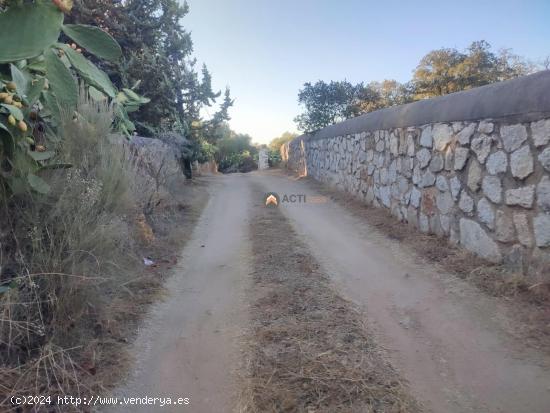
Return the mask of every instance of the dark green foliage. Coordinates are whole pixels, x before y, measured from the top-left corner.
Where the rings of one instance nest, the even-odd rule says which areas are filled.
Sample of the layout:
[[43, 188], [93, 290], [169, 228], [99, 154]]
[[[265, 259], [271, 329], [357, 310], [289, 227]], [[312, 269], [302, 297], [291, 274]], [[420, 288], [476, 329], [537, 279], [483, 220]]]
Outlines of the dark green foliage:
[[533, 66], [507, 50], [502, 50], [497, 53], [492, 52], [490, 44], [484, 41], [476, 41], [463, 53], [453, 48], [433, 50], [422, 58], [414, 73], [412, 81], [402, 84], [394, 80], [387, 80], [354, 85], [346, 81], [332, 81], [328, 83], [320, 80], [314, 84], [305, 83], [298, 95], [298, 101], [304, 108], [304, 112], [295, 118], [298, 128], [305, 132], [311, 132], [332, 124], [361, 114], [396, 105], [408, 103], [415, 100], [438, 96], [524, 75], [533, 70]]
[[217, 142], [217, 149], [215, 158], [218, 163], [218, 169], [222, 172], [226, 173], [235, 172], [248, 172], [257, 168], [257, 162], [258, 148], [251, 143], [252, 139], [248, 134], [237, 134], [232, 131], [225, 125], [223, 131], [219, 131], [220, 136]]
[[517, 77], [528, 73], [533, 69], [530, 64], [522, 60], [508, 50], [502, 50], [495, 54], [491, 49], [491, 45], [485, 41], [476, 41], [471, 44], [465, 52], [460, 52], [455, 49], [441, 49], [432, 51], [422, 58], [414, 73], [413, 80], [415, 87], [415, 98], [419, 99], [432, 97], [447, 94]]
[[[212, 90], [211, 75], [205, 65], [198, 69], [192, 56], [193, 46], [190, 34], [181, 24], [182, 19], [186, 16], [189, 10], [187, 3], [174, 0], [130, 0], [123, 2], [115, 0], [77, 0], [70, 17], [71, 22], [97, 25], [105, 30], [118, 41], [122, 49], [122, 60], [117, 64], [106, 62], [101, 63], [103, 69], [114, 74], [111, 78], [119, 88], [132, 88], [151, 100], [152, 104], [142, 106], [139, 110], [130, 114], [130, 118], [135, 124], [140, 135], [152, 136], [165, 131], [174, 130], [195, 142], [196, 149], [202, 145], [202, 141], [209, 140], [209, 135], [222, 122], [229, 119], [228, 110], [232, 103], [228, 90], [219, 109], [209, 120], [201, 119], [201, 108], [213, 106], [221, 93]], [[195, 149], [194, 154], [201, 152]]]

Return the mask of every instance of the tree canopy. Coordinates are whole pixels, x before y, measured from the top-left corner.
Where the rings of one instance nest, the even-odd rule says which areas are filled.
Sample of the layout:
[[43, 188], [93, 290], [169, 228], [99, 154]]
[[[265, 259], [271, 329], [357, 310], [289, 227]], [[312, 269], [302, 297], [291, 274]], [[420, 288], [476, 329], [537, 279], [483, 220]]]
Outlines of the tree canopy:
[[208, 139], [208, 135], [222, 122], [229, 119], [228, 110], [233, 104], [228, 88], [218, 109], [208, 120], [203, 118], [203, 108], [215, 106], [222, 93], [212, 89], [212, 75], [205, 65], [197, 68], [197, 62], [193, 55], [193, 45], [190, 33], [180, 24], [189, 11], [188, 3], [175, 0], [75, 0], [75, 6], [69, 18], [76, 23], [98, 25], [112, 35], [122, 47], [123, 55], [120, 63], [102, 63], [103, 68], [108, 72], [117, 86], [127, 88], [133, 88], [141, 94], [151, 99], [153, 103], [142, 107], [131, 115], [139, 133], [146, 136], [153, 136], [161, 132], [176, 131], [197, 143]]
[[507, 49], [493, 52], [490, 44], [484, 40], [474, 42], [463, 52], [453, 48], [444, 48], [431, 51], [423, 57], [414, 71], [412, 81], [402, 84], [395, 80], [372, 81], [366, 84], [362, 82], [355, 85], [345, 80], [327, 82], [320, 80], [315, 83], [306, 82], [298, 94], [298, 101], [303, 108], [303, 112], [295, 118], [298, 128], [305, 132], [311, 132], [340, 121], [372, 111], [417, 100], [443, 95], [521, 76], [534, 71], [535, 67]]

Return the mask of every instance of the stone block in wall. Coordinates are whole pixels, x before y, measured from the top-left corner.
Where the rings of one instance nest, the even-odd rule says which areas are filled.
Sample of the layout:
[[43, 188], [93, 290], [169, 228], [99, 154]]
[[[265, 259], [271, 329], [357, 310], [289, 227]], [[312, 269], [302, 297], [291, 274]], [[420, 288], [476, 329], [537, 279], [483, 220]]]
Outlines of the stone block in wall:
[[508, 216], [505, 212], [498, 210], [496, 214], [495, 225], [495, 237], [498, 241], [505, 242], [511, 242], [515, 240], [515, 231], [514, 224], [510, 216]]
[[456, 149], [454, 155], [454, 170], [455, 170], [459, 171], [463, 169], [467, 162], [469, 153], [469, 149], [460, 147]]
[[533, 172], [534, 168], [533, 156], [532, 155], [529, 147], [530, 146], [526, 145], [516, 150], [511, 154], [510, 164], [511, 166], [511, 171], [513, 176], [519, 179], [524, 179], [530, 175]]
[[536, 189], [537, 203], [538, 207], [542, 210], [548, 212], [550, 211], [550, 176], [543, 176]]
[[485, 196], [493, 202], [499, 204], [502, 200], [502, 189], [501, 180], [496, 176], [490, 175], [486, 175], [482, 181], [482, 191]]
[[494, 125], [493, 123], [489, 121], [484, 120], [480, 122], [478, 126], [478, 131], [479, 133], [488, 134], [492, 133], [494, 129]]
[[488, 173], [494, 175], [506, 172], [508, 163], [507, 154], [503, 151], [497, 151], [490, 155], [487, 160], [486, 167]]
[[472, 150], [476, 155], [478, 160], [481, 164], [484, 164], [490, 152], [493, 140], [489, 135], [483, 134], [473, 139], [470, 146]]
[[523, 245], [530, 248], [533, 244], [533, 238], [528, 215], [524, 213], [513, 213], [513, 220], [519, 242]]
[[481, 167], [479, 163], [476, 159], [472, 159], [468, 169], [467, 184], [469, 188], [472, 192], [477, 192], [480, 187], [481, 179], [482, 175], [482, 171]]
[[539, 162], [541, 163], [542, 167], [548, 171], [550, 171], [550, 147], [544, 149], [540, 155], [538, 157]]
[[491, 238], [477, 222], [471, 219], [462, 218], [460, 221], [460, 244], [469, 250], [492, 262], [496, 262], [497, 263], [502, 261], [502, 255], [499, 247], [495, 241]]
[[420, 137], [420, 145], [423, 147], [431, 149], [433, 146], [432, 129], [432, 125], [428, 125], [421, 129], [423, 130], [422, 131]]
[[533, 204], [535, 188], [533, 185], [512, 189], [506, 190], [505, 197], [505, 201], [507, 205], [514, 206], [520, 206], [524, 208], [531, 208]]
[[514, 151], [520, 148], [522, 144], [526, 141], [528, 136], [527, 131], [525, 126], [520, 124], [513, 125], [505, 125], [501, 127], [500, 133], [504, 149], [509, 153]]
[[480, 221], [486, 225], [489, 229], [494, 229], [495, 213], [492, 205], [485, 197], [479, 200], [477, 207], [477, 215]]
[[550, 119], [546, 119], [531, 123], [531, 129], [533, 138], [533, 142], [535, 146], [542, 146], [547, 145], [550, 141]]
[[471, 137], [472, 137], [475, 131], [476, 125], [475, 123], [470, 123], [461, 130], [457, 135], [457, 139], [460, 144], [461, 145], [465, 146], [470, 144]]
[[433, 142], [433, 148], [439, 151], [444, 151], [450, 143], [453, 136], [453, 132], [450, 126], [446, 124], [436, 124], [433, 128], [432, 132]]
[[543, 213], [538, 215], [533, 219], [533, 223], [535, 238], [536, 245], [539, 247], [550, 247], [550, 214]]

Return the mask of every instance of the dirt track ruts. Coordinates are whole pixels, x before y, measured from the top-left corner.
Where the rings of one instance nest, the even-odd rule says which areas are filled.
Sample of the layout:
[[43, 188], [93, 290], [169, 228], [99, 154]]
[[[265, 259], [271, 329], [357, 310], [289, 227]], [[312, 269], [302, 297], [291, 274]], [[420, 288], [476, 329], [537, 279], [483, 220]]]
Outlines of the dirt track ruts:
[[[278, 207], [323, 273], [329, 275], [338, 292], [364, 311], [376, 335], [374, 339], [389, 351], [392, 364], [409, 383], [411, 394], [422, 403], [426, 411], [443, 412], [547, 413], [550, 405], [550, 361], [547, 355], [525, 346], [508, 332], [514, 323], [506, 315], [500, 302], [481, 293], [476, 288], [437, 268], [412, 257], [406, 247], [374, 230], [366, 222], [330, 200], [326, 203], [284, 204]], [[181, 268], [168, 283], [168, 299], [156, 307], [136, 343], [134, 352], [138, 361], [136, 371], [118, 394], [134, 395], [183, 394], [190, 397], [191, 403], [187, 411], [198, 412], [232, 411], [239, 390], [235, 386], [235, 370], [246, 354], [241, 354], [239, 346], [243, 333], [250, 322], [248, 305], [254, 302], [251, 294], [245, 295], [252, 282], [252, 243], [246, 232], [254, 209], [262, 207], [252, 197], [252, 186], [282, 194], [319, 195], [306, 182], [294, 180], [276, 172], [213, 177], [212, 197], [183, 253]], [[288, 254], [293, 252], [293, 243], [288, 242]], [[180, 408], [157, 411], [186, 411]]]

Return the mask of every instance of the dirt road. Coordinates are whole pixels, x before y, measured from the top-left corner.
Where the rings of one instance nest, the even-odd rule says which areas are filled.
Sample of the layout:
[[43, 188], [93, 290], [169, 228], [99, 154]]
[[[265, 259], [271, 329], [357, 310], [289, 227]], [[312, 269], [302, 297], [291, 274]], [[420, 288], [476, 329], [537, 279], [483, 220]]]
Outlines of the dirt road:
[[[239, 338], [249, 322], [249, 298], [245, 293], [250, 286], [253, 240], [247, 231], [248, 219], [261, 204], [259, 188], [282, 195], [306, 194], [306, 203], [282, 203], [279, 208], [306, 247], [326, 274], [330, 275], [334, 288], [342, 295], [364, 308], [369, 327], [376, 331], [376, 341], [388, 350], [392, 364], [409, 383], [411, 393], [424, 407], [425, 411], [442, 412], [547, 413], [550, 408], [550, 361], [546, 355], [525, 347], [508, 333], [513, 326], [500, 301], [486, 297], [471, 286], [416, 259], [406, 247], [381, 235], [341, 206], [330, 201], [325, 203], [309, 202], [316, 194], [306, 182], [294, 180], [276, 172], [216, 177], [211, 187], [212, 197], [183, 253], [180, 271], [168, 282], [169, 297], [154, 309], [135, 344], [136, 369], [127, 384], [117, 391], [117, 395], [152, 396], [161, 394], [191, 398], [191, 405], [186, 408], [160, 409], [150, 411], [232, 412], [236, 368], [243, 357], [239, 349]], [[289, 242], [288, 253], [294, 246]]]

